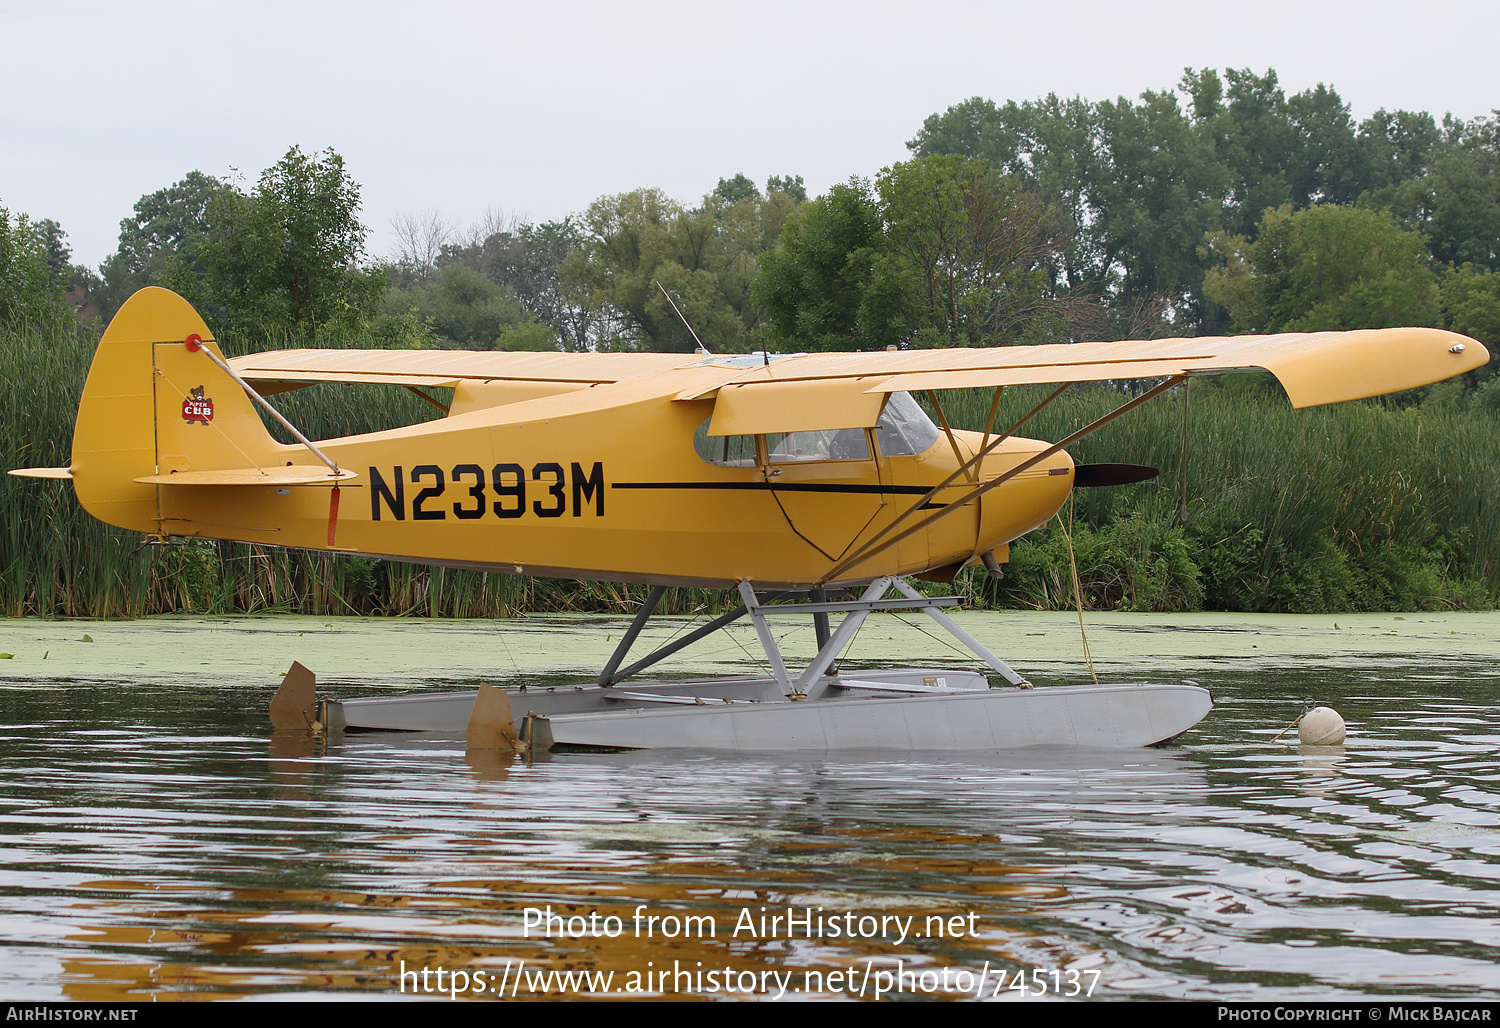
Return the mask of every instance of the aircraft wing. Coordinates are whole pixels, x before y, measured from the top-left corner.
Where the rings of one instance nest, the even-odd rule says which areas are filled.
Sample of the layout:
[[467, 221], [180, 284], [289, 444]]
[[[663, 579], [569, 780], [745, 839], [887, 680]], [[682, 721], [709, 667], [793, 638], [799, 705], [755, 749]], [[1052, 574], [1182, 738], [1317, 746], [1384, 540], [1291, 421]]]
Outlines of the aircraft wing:
[[872, 381], [863, 390], [871, 393], [1012, 385], [1154, 378], [1265, 369], [1276, 376], [1297, 408], [1377, 396], [1430, 384], [1484, 365], [1490, 357], [1485, 347], [1469, 338], [1437, 329], [1399, 328], [1373, 330], [996, 347], [981, 349], [938, 349], [856, 354], [824, 354], [775, 363], [765, 370], [763, 381], [867, 377]]
[[1427, 327], [1370, 330], [1013, 346], [757, 356], [751, 355], [712, 356], [660, 353], [582, 353], [438, 350], [284, 350], [235, 358], [228, 363], [262, 392], [273, 393], [321, 382], [455, 387], [464, 383], [547, 383], [577, 387], [644, 379], [674, 371], [688, 372], [687, 387], [675, 393], [678, 400], [716, 399], [713, 435], [835, 427], [874, 426], [887, 392], [1157, 378], [1262, 369], [1276, 375], [1297, 408], [1376, 396], [1430, 384], [1482, 366], [1490, 357], [1484, 346], [1464, 336]]
[[[1480, 367], [1490, 359], [1486, 348], [1469, 338], [1433, 328], [1399, 328], [1357, 331], [1013, 346], [812, 354], [772, 359], [731, 379], [708, 381], [677, 394], [677, 400], [716, 399], [710, 436], [816, 429], [874, 427], [888, 393], [906, 391], [1162, 378], [1262, 369], [1276, 375], [1296, 408], [1376, 396], [1425, 385]], [[712, 358], [702, 363], [743, 362], [738, 358]]]
[[655, 354], [432, 350], [327, 350], [295, 349], [256, 354], [230, 359], [230, 366], [265, 395], [325, 382], [411, 386], [452, 387], [467, 381], [505, 381], [592, 385], [646, 377], [678, 367], [693, 358], [682, 354]]

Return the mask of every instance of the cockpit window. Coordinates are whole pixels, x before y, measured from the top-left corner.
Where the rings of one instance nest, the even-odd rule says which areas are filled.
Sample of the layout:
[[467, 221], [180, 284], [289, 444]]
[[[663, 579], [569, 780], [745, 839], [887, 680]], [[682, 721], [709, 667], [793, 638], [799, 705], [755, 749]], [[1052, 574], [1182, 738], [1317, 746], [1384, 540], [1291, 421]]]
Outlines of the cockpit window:
[[922, 454], [939, 439], [940, 431], [908, 392], [892, 392], [876, 427], [876, 435], [881, 454], [888, 457]]
[[870, 455], [866, 432], [863, 428], [837, 430], [817, 430], [788, 433], [771, 433], [766, 436], [768, 458], [771, 463], [868, 459]]
[[[769, 463], [783, 463], [871, 459], [867, 430], [857, 428], [814, 430], [786, 433], [768, 433], [765, 438]], [[879, 423], [882, 452], [888, 455], [906, 455], [923, 452], [939, 437], [937, 429], [907, 393], [893, 394]], [[695, 431], [693, 439], [695, 452], [703, 461], [723, 467], [753, 467], [758, 465], [755, 435], [741, 435], [714, 437], [708, 436], [711, 418], [703, 421]], [[898, 398], [905, 403], [898, 407]]]
[[744, 435], [713, 437], [707, 436], [711, 419], [705, 419], [694, 432], [694, 447], [698, 456], [706, 462], [727, 467], [754, 467], [758, 464], [754, 435]]

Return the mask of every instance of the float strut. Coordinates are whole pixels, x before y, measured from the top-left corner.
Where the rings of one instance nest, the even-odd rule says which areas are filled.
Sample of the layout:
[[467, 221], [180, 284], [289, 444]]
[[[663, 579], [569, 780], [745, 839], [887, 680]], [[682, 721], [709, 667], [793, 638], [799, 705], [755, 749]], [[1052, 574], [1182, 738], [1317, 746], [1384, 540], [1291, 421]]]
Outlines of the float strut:
[[881, 599], [888, 590], [892, 581], [889, 577], [876, 580], [866, 589], [857, 605], [852, 608], [829, 639], [820, 646], [818, 654], [798, 679], [796, 690], [813, 700], [826, 690], [827, 684], [821, 679], [832, 666], [838, 655], [849, 643], [862, 626], [870, 611], [869, 602]]
[[[818, 612], [813, 614], [817, 646], [821, 650], [829, 641], [831, 632], [829, 619], [826, 612]], [[826, 590], [819, 588], [813, 588], [809, 594], [809, 599], [816, 604], [826, 602]]]
[[[643, 670], [746, 615], [748, 611], [746, 607], [741, 605], [679, 638], [661, 646], [645, 657], [620, 670], [615, 670], [638, 633], [634, 626], [617, 648], [616, 653], [598, 681], [599, 687], [608, 687], [632, 677]], [[778, 592], [767, 598], [764, 602], [772, 602], [786, 597], [788, 592]]]
[[[1009, 682], [1014, 685], [1030, 688], [1032, 684], [1012, 669], [1004, 662], [939, 610], [936, 605], [922, 607], [923, 611], [977, 655]], [[897, 589], [908, 597], [915, 600], [924, 598], [922, 594], [904, 579], [896, 579], [894, 583]]]
[[744, 605], [750, 614], [763, 649], [771, 666], [772, 674], [786, 695], [791, 695], [795, 690], [781, 654], [766, 622], [761, 603], [758, 599], [749, 581], [741, 581], [737, 584]]
[[600, 687], [606, 687], [613, 684], [615, 672], [652, 613], [656, 610], [665, 592], [665, 587], [657, 585], [653, 587], [598, 678], [597, 683]]

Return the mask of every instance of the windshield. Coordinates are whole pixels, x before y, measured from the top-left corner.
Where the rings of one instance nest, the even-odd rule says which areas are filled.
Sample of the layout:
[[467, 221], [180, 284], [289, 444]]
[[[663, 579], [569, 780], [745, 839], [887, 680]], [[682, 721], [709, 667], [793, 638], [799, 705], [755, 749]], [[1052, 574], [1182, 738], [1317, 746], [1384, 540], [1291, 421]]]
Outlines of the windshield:
[[922, 454], [936, 442], [941, 432], [908, 392], [893, 392], [889, 397], [875, 430], [881, 454], [888, 457]]

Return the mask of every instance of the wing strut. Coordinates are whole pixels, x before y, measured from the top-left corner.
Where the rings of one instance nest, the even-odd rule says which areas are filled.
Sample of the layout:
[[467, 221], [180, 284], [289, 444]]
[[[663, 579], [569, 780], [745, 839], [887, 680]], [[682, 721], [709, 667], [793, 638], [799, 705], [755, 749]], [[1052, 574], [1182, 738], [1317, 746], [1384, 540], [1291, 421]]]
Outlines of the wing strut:
[[[825, 577], [825, 581], [831, 579], [835, 573], [852, 564], [917, 511], [922, 509], [942, 491], [967, 472], [971, 466], [977, 466], [987, 454], [1068, 389], [1073, 383], [1064, 383], [996, 438], [994, 442], [983, 446], [977, 453], [924, 495], [919, 500], [844, 559]], [[994, 408], [998, 406], [999, 389], [991, 412], [989, 429], [993, 424]]]
[[[1169, 379], [1027, 459], [993, 479], [975, 488], [899, 533], [880, 542], [878, 536], [853, 554], [840, 561], [823, 576], [823, 583], [832, 580], [846, 570], [878, 554], [971, 502], [1115, 419], [1185, 380], [1187, 375], [1178, 375]], [[975, 463], [1005, 439], [1003, 434], [937, 487], [929, 493], [929, 497], [963, 473], [969, 463]], [[909, 513], [928, 500], [924, 497]]]
[[[898, 527], [909, 517], [935, 499], [938, 494], [954, 482], [972, 466], [977, 466], [987, 454], [1068, 389], [1072, 383], [1064, 383], [998, 436], [993, 443], [987, 443], [972, 457], [930, 490], [915, 503], [838, 564], [825, 577], [825, 582], [856, 560], [861, 558], [873, 547]], [[992, 427], [995, 410], [998, 406], [999, 392], [998, 388], [986, 432]]]
[[958, 444], [944, 412], [938, 399], [935, 390], [927, 390], [927, 395], [937, 414], [942, 428], [949, 442], [956, 459], [966, 471], [966, 476], [970, 483], [977, 483], [978, 477], [972, 461], [966, 461]]

